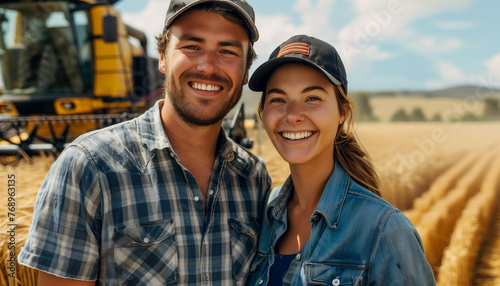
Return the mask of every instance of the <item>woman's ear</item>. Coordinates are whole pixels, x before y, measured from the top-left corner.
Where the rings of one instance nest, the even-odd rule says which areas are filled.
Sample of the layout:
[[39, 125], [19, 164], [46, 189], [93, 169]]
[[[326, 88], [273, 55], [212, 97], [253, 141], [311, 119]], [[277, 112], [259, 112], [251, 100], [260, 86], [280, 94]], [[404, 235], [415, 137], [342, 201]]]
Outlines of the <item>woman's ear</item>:
[[350, 111], [351, 113], [350, 107], [348, 103], [346, 103], [342, 106], [341, 111], [340, 123], [341, 122], [345, 122], [345, 120], [349, 117]]

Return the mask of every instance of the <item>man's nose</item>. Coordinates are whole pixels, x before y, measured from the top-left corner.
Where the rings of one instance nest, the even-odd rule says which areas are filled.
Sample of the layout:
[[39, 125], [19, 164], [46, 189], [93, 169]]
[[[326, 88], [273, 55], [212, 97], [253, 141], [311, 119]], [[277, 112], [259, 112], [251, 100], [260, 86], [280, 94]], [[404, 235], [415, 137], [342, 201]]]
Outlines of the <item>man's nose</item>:
[[199, 62], [197, 67], [199, 71], [200, 71], [208, 75], [213, 74], [217, 74], [219, 73], [219, 69], [217, 61], [217, 56], [215, 52], [208, 52], [208, 51], [203, 53], [200, 57]]

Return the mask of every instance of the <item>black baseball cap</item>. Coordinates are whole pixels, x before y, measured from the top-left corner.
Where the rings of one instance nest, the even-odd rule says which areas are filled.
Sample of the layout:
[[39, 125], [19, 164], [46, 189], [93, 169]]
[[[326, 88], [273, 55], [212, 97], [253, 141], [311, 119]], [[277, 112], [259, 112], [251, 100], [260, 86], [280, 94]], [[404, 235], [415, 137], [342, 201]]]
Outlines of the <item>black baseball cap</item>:
[[254, 91], [264, 91], [269, 77], [274, 70], [281, 64], [293, 62], [298, 62], [308, 64], [320, 71], [332, 84], [342, 87], [345, 93], [347, 93], [347, 78], [345, 68], [339, 54], [333, 46], [319, 39], [305, 35], [296, 35], [287, 40], [274, 50], [270, 56], [268, 61], [259, 66], [250, 78], [249, 84], [249, 88]]
[[179, 0], [171, 0], [170, 5], [167, 12], [165, 22], [165, 28], [168, 28], [177, 17], [190, 8], [199, 4], [209, 2], [223, 3], [228, 5], [234, 8], [241, 16], [245, 23], [246, 27], [250, 34], [250, 41], [255, 42], [259, 39], [259, 34], [257, 28], [255, 24], [255, 14], [253, 8], [244, 0]]

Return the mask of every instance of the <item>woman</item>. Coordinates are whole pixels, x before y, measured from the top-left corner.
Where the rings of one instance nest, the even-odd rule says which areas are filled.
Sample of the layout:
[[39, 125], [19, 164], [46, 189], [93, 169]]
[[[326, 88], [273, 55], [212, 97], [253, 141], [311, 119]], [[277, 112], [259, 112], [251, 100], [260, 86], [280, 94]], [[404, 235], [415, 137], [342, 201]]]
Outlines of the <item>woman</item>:
[[366, 153], [362, 150], [351, 131], [353, 102], [347, 97], [347, 81], [344, 66], [334, 47], [320, 40], [300, 34], [291, 38], [279, 46], [271, 55], [269, 60], [257, 69], [250, 80], [249, 87], [255, 91], [262, 91], [259, 114], [269, 136], [281, 156], [289, 163], [291, 174], [283, 186], [272, 191], [267, 205], [257, 255], [253, 263], [248, 285], [435, 285], [432, 271], [426, 260], [419, 235], [409, 220], [397, 209], [379, 197], [378, 179]]

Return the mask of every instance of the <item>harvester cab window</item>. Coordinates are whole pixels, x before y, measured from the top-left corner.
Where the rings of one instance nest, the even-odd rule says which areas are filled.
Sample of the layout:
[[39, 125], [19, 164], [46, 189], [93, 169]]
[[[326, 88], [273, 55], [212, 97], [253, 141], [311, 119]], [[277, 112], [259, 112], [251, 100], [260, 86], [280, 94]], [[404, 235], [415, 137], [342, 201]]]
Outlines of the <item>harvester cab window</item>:
[[79, 57], [73, 30], [72, 23], [67, 3], [46, 1], [35, 4], [31, 2], [23, 2], [0, 4], [0, 49], [1, 71], [3, 82], [3, 89], [13, 94], [77, 93], [83, 91], [83, 85]]
[[89, 88], [91, 87], [92, 75], [92, 62], [93, 64], [92, 41], [90, 28], [89, 21], [89, 16], [87, 11], [78, 10], [73, 13], [73, 18], [75, 25], [75, 35], [78, 52], [80, 58], [81, 68], [81, 72], [83, 76], [83, 80], [86, 87]]

